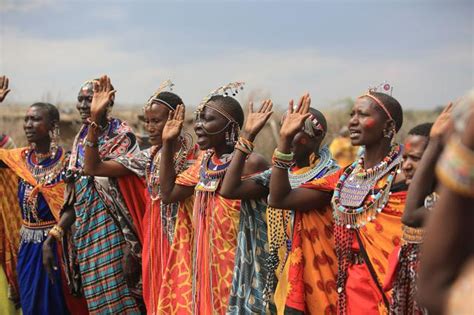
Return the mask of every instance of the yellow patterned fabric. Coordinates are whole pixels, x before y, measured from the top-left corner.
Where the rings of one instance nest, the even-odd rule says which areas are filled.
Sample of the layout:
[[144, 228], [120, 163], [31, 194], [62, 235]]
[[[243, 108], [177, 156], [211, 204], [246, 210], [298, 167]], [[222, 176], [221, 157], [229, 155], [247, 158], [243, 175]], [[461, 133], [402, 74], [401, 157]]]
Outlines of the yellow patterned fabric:
[[21, 212], [19, 207], [17, 198], [18, 184], [18, 178], [12, 170], [8, 169], [0, 169], [0, 263], [8, 283], [9, 298], [15, 302], [19, 302], [19, 291], [17, 280], [16, 268], [20, 234], [21, 222]]
[[[34, 198], [38, 193], [42, 193], [56, 221], [59, 221], [60, 212], [63, 205], [64, 197], [65, 183], [62, 181], [52, 185], [38, 184], [29, 170], [26, 163], [26, 153], [29, 148], [18, 148], [20, 149], [5, 150], [0, 148], [0, 160], [4, 162], [15, 174], [34, 187], [34, 188], [31, 192], [30, 198]], [[59, 163], [65, 164], [65, 154], [63, 154]]]

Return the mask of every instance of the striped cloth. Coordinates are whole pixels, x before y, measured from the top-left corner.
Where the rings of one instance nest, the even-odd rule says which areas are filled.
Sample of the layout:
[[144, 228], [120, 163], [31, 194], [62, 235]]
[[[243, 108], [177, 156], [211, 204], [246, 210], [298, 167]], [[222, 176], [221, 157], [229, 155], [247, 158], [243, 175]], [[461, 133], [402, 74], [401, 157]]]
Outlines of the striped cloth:
[[124, 240], [120, 230], [109, 214], [96, 189], [90, 187], [89, 178], [85, 177], [76, 182], [76, 199], [75, 208], [77, 217], [76, 224], [75, 243], [77, 247], [79, 264], [84, 292], [88, 305], [89, 313], [94, 314], [140, 314], [138, 307], [128, 288], [123, 275], [122, 263]]

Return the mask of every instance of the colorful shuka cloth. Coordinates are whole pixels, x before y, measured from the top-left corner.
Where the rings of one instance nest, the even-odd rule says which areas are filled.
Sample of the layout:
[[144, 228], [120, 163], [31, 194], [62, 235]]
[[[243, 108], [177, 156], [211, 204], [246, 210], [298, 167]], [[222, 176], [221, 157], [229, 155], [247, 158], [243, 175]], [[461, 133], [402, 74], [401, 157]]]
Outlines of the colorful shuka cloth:
[[222, 179], [229, 164], [232, 155], [218, 159], [211, 150], [201, 154], [192, 166], [177, 177], [176, 184], [186, 186], [195, 187], [195, 197], [193, 211], [194, 243], [193, 254], [193, 314], [225, 314], [229, 303], [230, 292], [232, 287], [232, 274], [233, 274], [240, 214], [240, 200], [227, 199], [219, 195], [218, 190]]
[[[424, 227], [414, 228], [404, 225], [402, 227], [402, 245], [395, 248], [389, 258], [389, 271], [384, 287], [386, 291], [392, 290], [392, 298], [389, 313], [394, 315], [399, 314], [419, 315], [428, 313], [426, 309], [417, 303], [415, 299], [417, 291], [418, 269], [419, 268], [421, 247], [424, 240]], [[425, 197], [424, 205], [427, 210], [432, 210], [439, 197], [438, 193], [434, 192]]]
[[[183, 202], [168, 204], [163, 204], [160, 199], [159, 170], [161, 153], [153, 147], [133, 155], [121, 156], [114, 160], [133, 172], [146, 182], [147, 189], [145, 194], [146, 202], [146, 210], [141, 221], [141, 237], [143, 241], [142, 264], [143, 288], [143, 295], [148, 314], [190, 314], [192, 310], [192, 241], [193, 237], [192, 218], [193, 197], [188, 198]], [[183, 143], [175, 159], [175, 171], [179, 174], [195, 162], [197, 147], [192, 145], [192, 138], [187, 138]]]
[[[240, 209], [239, 226], [237, 237], [237, 249], [236, 249], [231, 291], [227, 314], [265, 314], [267, 311], [267, 304], [264, 298], [264, 290], [268, 275], [267, 269], [268, 251], [266, 212], [267, 205], [266, 198], [256, 200], [242, 200]], [[252, 180], [264, 187], [269, 188], [270, 170], [246, 177], [246, 180]]]
[[[17, 203], [21, 209], [22, 225], [20, 232], [20, 246], [18, 256], [17, 268], [21, 307], [23, 314], [69, 314], [66, 304], [62, 286], [61, 269], [53, 271], [54, 283], [52, 283], [43, 267], [42, 260], [42, 247], [50, 229], [58, 222], [60, 212], [63, 202], [65, 185], [63, 180], [69, 155], [59, 148], [55, 156], [49, 157], [40, 162], [36, 160], [35, 155], [27, 148], [8, 150], [0, 150], [0, 158], [18, 177]], [[56, 265], [59, 265], [59, 258], [56, 243], [53, 243], [53, 252]], [[45, 179], [40, 182], [37, 181], [38, 175]], [[37, 177], [33, 176], [32, 172], [38, 172]]]
[[[336, 289], [337, 261], [335, 252], [332, 214], [329, 208], [304, 211], [273, 209], [272, 212], [277, 211], [280, 215], [278, 219], [272, 218], [267, 219], [278, 228], [272, 228], [271, 244], [273, 239], [280, 239], [280, 246], [276, 248], [279, 252], [279, 265], [275, 272], [278, 277], [278, 281], [273, 298], [277, 314], [330, 314], [335, 312], [337, 297]], [[310, 166], [299, 169], [295, 167], [289, 171], [290, 186], [295, 189], [301, 185], [323, 177], [335, 172], [339, 167], [332, 157], [327, 147], [320, 149], [320, 159], [313, 161]], [[283, 238], [276, 236], [283, 234]]]
[[[4, 275], [0, 275], [0, 305], [4, 305], [6, 314], [16, 314], [15, 306], [19, 306], [19, 290], [16, 269], [20, 235], [21, 221], [21, 211], [19, 207], [17, 194], [18, 188], [18, 179], [14, 172], [8, 168], [0, 168], [0, 272]], [[11, 138], [3, 134], [3, 138], [0, 141], [0, 148], [5, 149], [12, 149], [15, 147]]]
[[[336, 222], [334, 226], [335, 233], [336, 251], [338, 262], [337, 290], [338, 294], [337, 309], [337, 314], [378, 314], [387, 312], [386, 303], [388, 299], [387, 292], [383, 292], [382, 285], [385, 281], [389, 256], [395, 247], [401, 243], [401, 218], [405, 204], [407, 187], [405, 183], [391, 185], [395, 172], [399, 166], [401, 153], [401, 148], [393, 161], [387, 168], [382, 177], [373, 177], [375, 185], [370, 188], [371, 194], [362, 201], [364, 205], [369, 204], [379, 192], [387, 198], [377, 213], [369, 216], [365, 213], [361, 214], [364, 219], [345, 224], [337, 221], [337, 214], [333, 204], [333, 213]], [[340, 188], [339, 181], [347, 169], [342, 169], [330, 175], [303, 185], [301, 187], [323, 191], [333, 192], [333, 202], [336, 188]], [[365, 263], [364, 250], [367, 255], [372, 269]], [[349, 184], [356, 185], [356, 179]], [[381, 192], [387, 190], [386, 195]]]
[[[77, 255], [84, 294], [90, 314], [140, 314], [139, 302], [135, 299], [132, 293], [133, 288], [129, 288], [124, 277], [122, 261], [126, 239], [129, 240], [131, 252], [135, 254], [141, 250], [140, 245], [134, 233], [132, 222], [125, 203], [118, 192], [116, 180], [102, 177], [82, 176], [85, 148], [83, 142], [87, 135], [89, 125], [83, 125], [75, 139], [67, 176], [73, 179], [73, 186], [67, 199], [69, 203], [73, 204], [76, 214], [74, 241], [77, 249]], [[110, 160], [129, 153], [139, 151], [135, 136], [130, 128], [123, 122], [117, 119], [111, 119], [103, 133], [99, 138], [99, 153], [102, 160]]]

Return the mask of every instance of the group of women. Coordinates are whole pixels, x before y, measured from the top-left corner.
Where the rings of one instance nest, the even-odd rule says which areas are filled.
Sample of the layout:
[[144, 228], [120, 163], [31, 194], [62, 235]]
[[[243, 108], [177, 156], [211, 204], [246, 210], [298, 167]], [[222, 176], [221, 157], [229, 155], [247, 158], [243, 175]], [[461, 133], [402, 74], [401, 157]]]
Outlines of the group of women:
[[[104, 76], [81, 85], [76, 106], [83, 121], [70, 152], [59, 145], [59, 111], [48, 102], [30, 105], [23, 126], [30, 147], [15, 149], [0, 149], [0, 179], [2, 183], [0, 263], [5, 275], [0, 281], [0, 286], [8, 287], [25, 314], [365, 314], [424, 314], [429, 309], [434, 315], [445, 305], [422, 296], [416, 301], [418, 270], [425, 282], [419, 285], [447, 300], [446, 285], [455, 279], [462, 263], [472, 258], [472, 247], [452, 254], [457, 265], [434, 285], [422, 273], [440, 261], [431, 258], [419, 266], [421, 244], [426, 233], [423, 228], [432, 208], [436, 209], [445, 197], [457, 201], [460, 208], [473, 200], [473, 99], [467, 99], [447, 107], [433, 124], [420, 125], [410, 131], [404, 145], [396, 144], [395, 137], [403, 122], [403, 109], [395, 98], [374, 88], [356, 99], [348, 124], [352, 145], [362, 146], [355, 162], [340, 168], [323, 142], [329, 125], [321, 112], [311, 107], [311, 95], [305, 94], [295, 103], [291, 100], [281, 122], [280, 138], [270, 163], [254, 151], [254, 141], [273, 113], [272, 100], [265, 100], [257, 110], [250, 102], [246, 119], [240, 103], [233, 97], [243, 86], [242, 82], [229, 83], [211, 92], [198, 106], [194, 126], [195, 140], [183, 127], [185, 109], [183, 100], [169, 89], [173, 84], [166, 80], [150, 98], [143, 109], [151, 147], [140, 151], [136, 136], [126, 123], [110, 116], [116, 95], [109, 77]], [[0, 103], [8, 93], [8, 78], [0, 76]], [[462, 126], [453, 127], [452, 117], [457, 110], [465, 113]], [[426, 255], [434, 255], [435, 245]]]

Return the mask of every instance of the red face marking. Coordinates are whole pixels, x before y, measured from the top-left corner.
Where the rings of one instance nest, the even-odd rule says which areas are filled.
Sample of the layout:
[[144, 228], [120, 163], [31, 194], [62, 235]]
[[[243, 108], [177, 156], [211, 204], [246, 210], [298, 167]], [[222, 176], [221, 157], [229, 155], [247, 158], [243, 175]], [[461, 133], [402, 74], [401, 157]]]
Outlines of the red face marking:
[[371, 118], [367, 118], [366, 122], [365, 124], [367, 128], [372, 128], [374, 127], [376, 123], [375, 119]]
[[300, 143], [300, 144], [305, 145], [307, 144], [307, 139], [305, 138], [301, 138]]
[[407, 141], [405, 144], [405, 147], [408, 152], [410, 150], [412, 146], [411, 142]]

